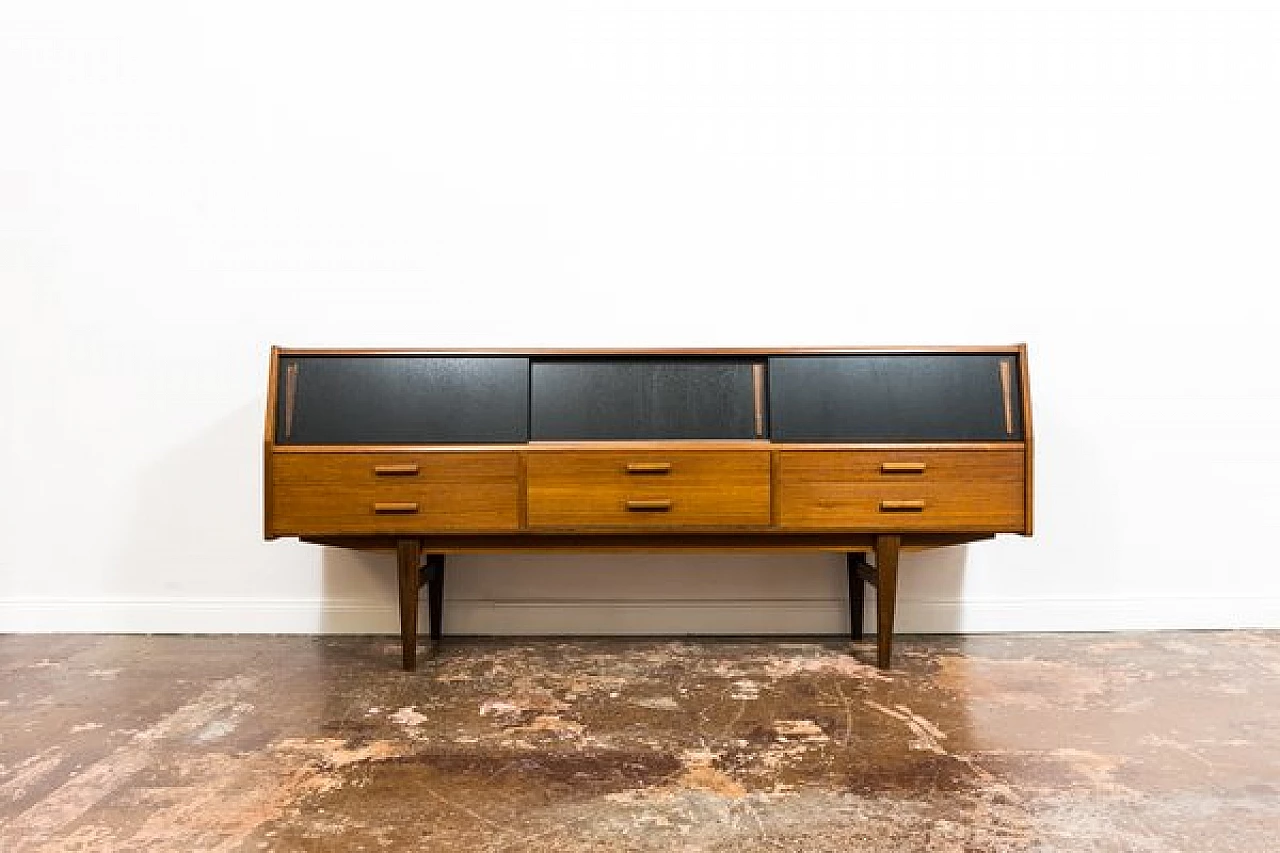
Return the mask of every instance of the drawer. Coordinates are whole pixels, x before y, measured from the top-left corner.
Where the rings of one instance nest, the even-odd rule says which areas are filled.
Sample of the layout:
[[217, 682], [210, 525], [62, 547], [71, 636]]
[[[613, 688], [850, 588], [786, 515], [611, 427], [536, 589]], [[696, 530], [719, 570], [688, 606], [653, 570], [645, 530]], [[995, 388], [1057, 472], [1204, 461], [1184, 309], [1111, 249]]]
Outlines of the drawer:
[[1018, 532], [1024, 527], [1024, 492], [1022, 483], [1010, 481], [972, 482], [961, 485], [944, 483], [784, 482], [780, 485], [779, 524], [788, 529], [861, 529], [891, 531], [946, 530]]
[[899, 482], [936, 481], [959, 482], [1021, 481], [1024, 477], [1024, 456], [1022, 450], [978, 450], [970, 449], [918, 451], [904, 450], [869, 450], [816, 450], [784, 451], [780, 453], [780, 479], [785, 481], [822, 482], [869, 481], [878, 482]]
[[362, 453], [276, 454], [273, 460], [272, 525], [276, 535], [329, 535], [499, 531], [519, 528], [519, 479], [518, 454], [510, 451], [402, 454]]
[[785, 451], [780, 454], [778, 484], [778, 523], [784, 529], [834, 529], [902, 531], [1022, 531], [1025, 519], [1025, 462], [1021, 451], [985, 450], [930, 451], [820, 450], [812, 451]]
[[408, 453], [319, 453], [275, 453], [273, 460], [273, 483], [278, 484], [348, 484], [352, 485], [446, 483], [490, 483], [502, 481], [516, 482], [518, 475], [518, 454], [513, 451], [447, 451]]
[[528, 525], [535, 528], [655, 528], [764, 527], [770, 524], [770, 454], [766, 451], [530, 451], [526, 463]]

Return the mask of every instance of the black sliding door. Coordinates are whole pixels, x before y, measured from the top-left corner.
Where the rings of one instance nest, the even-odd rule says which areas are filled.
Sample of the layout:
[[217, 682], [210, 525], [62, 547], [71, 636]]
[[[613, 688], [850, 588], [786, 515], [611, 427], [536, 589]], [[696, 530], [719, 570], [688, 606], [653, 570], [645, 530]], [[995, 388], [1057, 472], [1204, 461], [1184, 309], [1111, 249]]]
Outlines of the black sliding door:
[[535, 360], [531, 367], [531, 437], [536, 440], [754, 438], [755, 434], [752, 369], [750, 361], [737, 359], [663, 358], [616, 358], [602, 359], [549, 358]]
[[285, 444], [329, 444], [526, 442], [528, 435], [528, 358], [514, 357], [356, 356], [281, 357], [278, 382], [277, 442]]
[[1021, 440], [1023, 435], [1017, 354], [909, 354], [802, 356], [782, 356], [769, 358], [771, 437], [779, 441], [982, 441]]

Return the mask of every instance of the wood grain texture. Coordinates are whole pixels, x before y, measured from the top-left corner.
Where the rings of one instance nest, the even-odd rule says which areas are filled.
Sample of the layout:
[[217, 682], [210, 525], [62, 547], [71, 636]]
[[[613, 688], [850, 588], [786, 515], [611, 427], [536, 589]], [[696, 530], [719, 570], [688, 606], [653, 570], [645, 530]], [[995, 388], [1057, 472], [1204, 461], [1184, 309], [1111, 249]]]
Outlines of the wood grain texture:
[[[420, 537], [426, 549], [436, 553], [507, 553], [530, 552], [557, 553], [692, 553], [765, 551], [774, 553], [867, 551], [874, 546], [874, 534], [854, 531], [799, 532], [742, 530], [711, 532], [690, 532], [683, 530], [663, 530], [639, 532], [585, 530], [581, 532], [534, 532], [463, 534], [434, 533]], [[903, 532], [902, 549], [908, 551], [960, 545], [994, 538], [995, 532]], [[305, 543], [369, 551], [395, 550], [395, 538], [391, 536], [365, 535], [340, 536], [308, 535], [299, 538]]]
[[277, 538], [272, 517], [273, 495], [273, 481], [274, 438], [276, 427], [276, 413], [277, 407], [273, 404], [277, 397], [278, 347], [272, 346], [269, 359], [268, 372], [267, 402], [264, 420], [263, 459], [264, 494], [263, 507], [263, 528], [264, 538], [271, 539]]
[[936, 482], [1021, 481], [1024, 473], [1024, 454], [1018, 450], [976, 450], [959, 448], [952, 450], [901, 450], [885, 451], [865, 449], [819, 450], [784, 450], [779, 453], [779, 477], [784, 490], [787, 483], [864, 481], [893, 483]]
[[1023, 343], [1018, 345], [1018, 355], [1022, 411], [1022, 418], [1025, 443], [1024, 451], [1025, 457], [1025, 514], [1024, 526], [1021, 532], [1029, 537], [1033, 531], [1034, 486], [1034, 440], [1032, 422], [1031, 394], [1029, 384], [1029, 374], [1027, 345]]
[[1023, 525], [1023, 489], [1021, 481], [956, 483], [952, 482], [886, 483], [783, 480], [781, 484], [779, 526], [785, 529], [796, 530], [836, 529], [903, 531], [962, 531], [1019, 532]]
[[[440, 453], [430, 452], [387, 454], [347, 453], [307, 454], [280, 454], [275, 465], [275, 479], [278, 484], [336, 484], [352, 486], [423, 484], [453, 484], [515, 482], [518, 472], [518, 453], [514, 451], [478, 451], [474, 449], [463, 453]], [[390, 468], [401, 472], [393, 475], [378, 472]]]
[[[274, 524], [281, 535], [318, 535], [412, 533], [435, 531], [507, 531], [519, 528], [519, 455], [514, 452], [473, 452], [466, 454], [404, 454], [397, 456], [337, 453], [333, 454], [281, 455], [275, 461], [272, 494]], [[417, 473], [388, 476], [376, 473], [380, 464], [417, 468]]]
[[[529, 454], [526, 461], [528, 520], [530, 528], [592, 528], [768, 526], [770, 518], [770, 459], [767, 451], [676, 451], [664, 453], [657, 451], [608, 451]], [[627, 509], [628, 501], [669, 501], [669, 508], [661, 512], [635, 512]], [[656, 476], [628, 474], [627, 465], [670, 465], [668, 472]]]
[[[960, 530], [1018, 532], [1024, 523], [1023, 454], [1017, 451], [899, 451], [839, 450], [780, 451], [778, 478], [778, 525], [785, 529]], [[903, 471], [892, 470], [893, 466], [912, 466]]]
[[892, 642], [896, 604], [897, 580], [901, 537], [897, 535], [878, 535], [875, 540], [877, 604], [877, 664], [882, 669], [888, 669], [891, 664]]
[[418, 632], [419, 570], [421, 559], [420, 543], [417, 539], [407, 538], [396, 541], [396, 545], [402, 652], [402, 666], [405, 671], [414, 671], [416, 667], [416, 659]]
[[655, 356], [733, 356], [874, 354], [897, 353], [1018, 353], [1021, 345], [982, 346], [978, 345], [872, 345], [855, 347], [846, 346], [713, 348], [697, 347], [651, 348], [469, 348], [435, 349], [401, 348], [304, 348], [278, 347], [281, 356], [337, 356], [360, 355], [414, 356], [592, 356], [644, 357]]

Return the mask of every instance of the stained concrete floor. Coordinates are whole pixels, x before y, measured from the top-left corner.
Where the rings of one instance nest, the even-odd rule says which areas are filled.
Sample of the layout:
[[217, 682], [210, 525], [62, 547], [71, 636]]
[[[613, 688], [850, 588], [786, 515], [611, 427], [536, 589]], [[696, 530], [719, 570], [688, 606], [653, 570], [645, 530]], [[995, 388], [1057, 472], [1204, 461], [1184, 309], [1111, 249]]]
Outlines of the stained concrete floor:
[[411, 675], [398, 671], [399, 647], [389, 638], [45, 636], [0, 636], [0, 851], [585, 851], [1280, 851], [1280, 632], [1245, 631], [902, 639], [890, 674], [870, 667], [871, 647], [834, 641], [614, 640], [453, 640]]

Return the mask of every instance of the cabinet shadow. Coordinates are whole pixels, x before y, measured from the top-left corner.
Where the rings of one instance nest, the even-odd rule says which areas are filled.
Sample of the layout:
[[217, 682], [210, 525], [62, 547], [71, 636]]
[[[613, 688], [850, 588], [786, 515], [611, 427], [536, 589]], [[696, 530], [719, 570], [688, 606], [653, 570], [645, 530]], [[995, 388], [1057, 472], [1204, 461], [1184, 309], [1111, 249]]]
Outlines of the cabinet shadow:
[[[845, 556], [839, 554], [681, 553], [521, 553], [449, 555], [446, 566], [444, 632], [456, 635], [539, 635], [844, 634], [849, 630], [848, 591]], [[325, 603], [323, 630], [330, 633], [398, 633], [398, 595], [394, 553], [325, 547], [321, 558]], [[896, 629], [898, 633], [955, 633], [962, 628], [961, 598], [968, 555], [968, 545], [903, 553], [900, 569]], [[875, 630], [875, 589], [867, 590], [863, 623], [868, 634]], [[424, 592], [419, 622], [421, 634], [427, 631]]]

